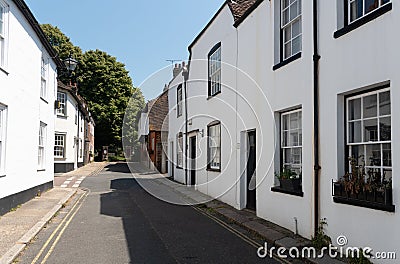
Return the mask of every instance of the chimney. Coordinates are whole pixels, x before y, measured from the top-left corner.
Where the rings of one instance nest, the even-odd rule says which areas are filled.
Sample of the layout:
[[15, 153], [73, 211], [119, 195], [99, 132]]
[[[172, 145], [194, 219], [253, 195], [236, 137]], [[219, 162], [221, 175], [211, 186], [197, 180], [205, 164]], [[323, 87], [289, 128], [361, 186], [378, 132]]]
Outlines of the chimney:
[[175, 66], [173, 70], [173, 78], [175, 78], [180, 72], [182, 68], [182, 65], [180, 64], [175, 64]]

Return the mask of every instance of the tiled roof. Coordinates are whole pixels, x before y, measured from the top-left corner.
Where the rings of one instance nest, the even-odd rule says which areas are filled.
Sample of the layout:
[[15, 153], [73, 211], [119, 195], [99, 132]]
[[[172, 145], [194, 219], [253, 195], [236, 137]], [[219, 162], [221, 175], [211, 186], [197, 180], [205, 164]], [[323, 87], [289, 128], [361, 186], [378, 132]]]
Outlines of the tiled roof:
[[149, 131], [168, 131], [168, 114], [169, 110], [168, 99], [168, 91], [164, 91], [159, 97], [148, 102], [148, 105], [147, 105], [149, 113], [148, 116], [149, 127]]
[[234, 21], [236, 22], [238, 21], [245, 15], [247, 11], [251, 9], [256, 2], [260, 2], [257, 0], [229, 0], [231, 1], [227, 1], [228, 4], [234, 17]]

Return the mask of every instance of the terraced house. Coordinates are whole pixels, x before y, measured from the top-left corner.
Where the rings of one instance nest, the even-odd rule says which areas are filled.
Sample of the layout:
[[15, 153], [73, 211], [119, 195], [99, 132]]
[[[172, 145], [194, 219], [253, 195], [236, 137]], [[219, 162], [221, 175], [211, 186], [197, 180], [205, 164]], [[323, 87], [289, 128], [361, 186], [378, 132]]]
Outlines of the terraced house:
[[398, 85], [396, 42], [396, 26], [400, 21], [400, 5], [397, 1], [383, 0], [369, 1], [365, 0], [305, 1], [298, 0], [244, 1], [226, 1], [189, 47], [189, 65], [169, 84], [169, 138], [170, 176], [187, 185], [194, 185], [196, 189], [240, 209], [248, 208], [261, 217], [310, 239], [315, 234], [321, 218], [327, 218], [328, 224], [327, 232], [334, 242], [339, 235], [347, 235], [349, 247], [371, 247], [375, 251], [394, 250], [399, 243], [400, 231], [396, 224], [400, 219], [396, 206], [399, 202], [400, 185], [396, 177], [399, 161], [400, 145], [398, 137], [400, 125], [393, 121], [400, 105]]
[[64, 67], [49, 43], [36, 20], [24, 2], [19, 0], [0, 0], [0, 214], [3, 214], [19, 204], [23, 203], [41, 192], [53, 187], [54, 167], [53, 153], [54, 143], [55, 109], [54, 104], [56, 100], [57, 86], [57, 67]]

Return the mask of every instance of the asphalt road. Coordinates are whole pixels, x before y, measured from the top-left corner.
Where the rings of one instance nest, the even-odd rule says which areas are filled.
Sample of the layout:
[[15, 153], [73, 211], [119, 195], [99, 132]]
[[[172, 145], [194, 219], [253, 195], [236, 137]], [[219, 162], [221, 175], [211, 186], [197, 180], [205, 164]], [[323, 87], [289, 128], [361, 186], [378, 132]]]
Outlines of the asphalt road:
[[38, 235], [36, 239], [22, 254], [18, 259], [18, 263], [170, 263], [279, 263], [272, 259], [258, 259], [257, 254], [257, 248], [191, 207], [172, 205], [157, 199], [145, 192], [133, 178], [125, 164], [118, 164], [109, 166], [97, 176], [87, 177], [81, 185], [86, 191], [80, 191], [71, 203]]

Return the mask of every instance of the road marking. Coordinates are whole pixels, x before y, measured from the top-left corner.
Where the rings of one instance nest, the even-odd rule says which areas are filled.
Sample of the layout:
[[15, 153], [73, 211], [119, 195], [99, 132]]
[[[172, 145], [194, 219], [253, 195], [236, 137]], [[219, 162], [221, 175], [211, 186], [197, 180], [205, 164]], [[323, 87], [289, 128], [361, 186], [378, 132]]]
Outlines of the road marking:
[[88, 196], [88, 192], [87, 192], [83, 195], [84, 197], [84, 198], [73, 214], [71, 216], [62, 229], [58, 235], [47, 253], [43, 259], [41, 263], [42, 264], [46, 263], [47, 259], [49, 258], [53, 251], [54, 251], [55, 247], [63, 234], [79, 210], [82, 206], [85, 198]]
[[[256, 248], [264, 247], [264, 246], [255, 241], [236, 230], [227, 224], [223, 221], [212, 215], [194, 206], [191, 206], [192, 208], [207, 217], [214, 221], [218, 224], [220, 225], [228, 231], [232, 233], [251, 245]], [[279, 258], [276, 254], [273, 254], [273, 259], [281, 263], [287, 264], [291, 263], [290, 262]]]
[[32, 262], [32, 264], [35, 264], [43, 253], [55, 235], [67, 219], [72, 213], [73, 211], [81, 200], [82, 200], [85, 195], [86, 198], [85, 193], [81, 195], [81, 196], [76, 202], [68, 213], [57, 227], [50, 236], [45, 243], [41, 249]]

